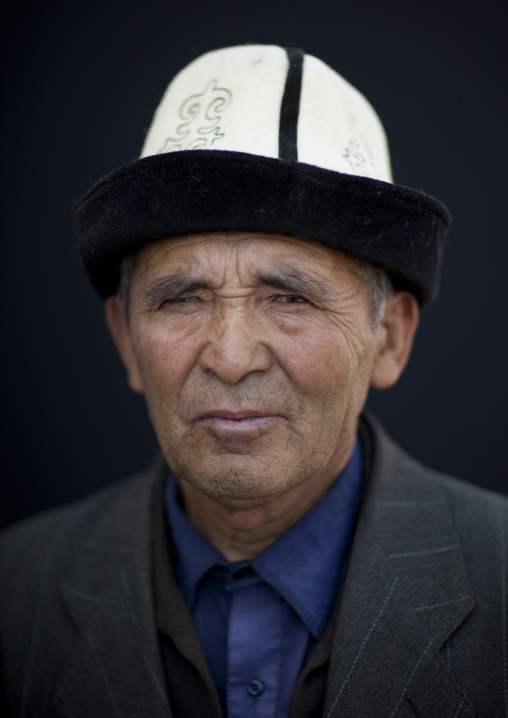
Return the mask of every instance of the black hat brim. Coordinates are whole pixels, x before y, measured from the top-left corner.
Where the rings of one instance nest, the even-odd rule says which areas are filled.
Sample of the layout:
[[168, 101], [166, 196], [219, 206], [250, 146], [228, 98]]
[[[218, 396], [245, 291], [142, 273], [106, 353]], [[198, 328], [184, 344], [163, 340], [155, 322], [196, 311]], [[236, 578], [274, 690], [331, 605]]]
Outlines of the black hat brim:
[[117, 292], [121, 262], [128, 255], [153, 240], [184, 234], [230, 230], [274, 233], [315, 241], [371, 262], [388, 272], [396, 288], [407, 289], [415, 295], [422, 306], [430, 303], [436, 296], [444, 237], [450, 223], [450, 214], [442, 203], [423, 192], [364, 177], [347, 175], [305, 164], [228, 151], [191, 150], [146, 157], [125, 165], [97, 182], [75, 205], [74, 212], [79, 251], [92, 283], [104, 298]]

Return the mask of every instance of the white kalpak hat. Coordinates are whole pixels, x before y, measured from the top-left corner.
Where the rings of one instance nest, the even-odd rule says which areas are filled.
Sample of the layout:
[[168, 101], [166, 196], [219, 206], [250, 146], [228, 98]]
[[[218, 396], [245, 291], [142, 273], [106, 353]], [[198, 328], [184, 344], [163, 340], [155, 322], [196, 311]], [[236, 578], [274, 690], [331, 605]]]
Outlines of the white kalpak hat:
[[423, 193], [392, 184], [387, 142], [381, 122], [368, 101], [342, 77], [318, 59], [295, 48], [259, 45], [225, 48], [202, 55], [181, 71], [171, 82], [155, 114], [139, 160], [120, 168], [95, 184], [76, 204], [75, 217], [81, 254], [93, 284], [104, 297], [117, 291], [121, 259], [153, 239], [191, 233], [230, 230], [276, 233], [316, 241], [360, 257], [388, 270], [396, 287], [410, 289], [424, 305], [435, 296], [443, 239], [451, 217], [443, 204]]

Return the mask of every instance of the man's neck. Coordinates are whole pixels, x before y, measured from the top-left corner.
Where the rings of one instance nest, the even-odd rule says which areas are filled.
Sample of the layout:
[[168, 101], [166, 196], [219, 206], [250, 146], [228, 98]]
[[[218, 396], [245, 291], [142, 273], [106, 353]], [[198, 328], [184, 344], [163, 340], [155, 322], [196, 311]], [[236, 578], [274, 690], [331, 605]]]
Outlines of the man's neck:
[[318, 503], [324, 496], [348, 462], [354, 446], [353, 442], [347, 449], [333, 454], [323, 468], [316, 474], [284, 494], [255, 505], [241, 506], [225, 503], [219, 503], [211, 499], [186, 481], [178, 479], [185, 510], [190, 521], [198, 531], [230, 561], [248, 560], [259, 554], [274, 542]]

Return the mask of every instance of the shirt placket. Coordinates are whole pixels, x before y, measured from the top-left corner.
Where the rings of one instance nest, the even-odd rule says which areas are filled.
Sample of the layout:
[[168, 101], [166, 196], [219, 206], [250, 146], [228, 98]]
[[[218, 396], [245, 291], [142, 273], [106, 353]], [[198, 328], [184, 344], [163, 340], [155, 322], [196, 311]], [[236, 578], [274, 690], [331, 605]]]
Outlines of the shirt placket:
[[284, 618], [282, 600], [274, 594], [273, 590], [255, 574], [246, 577], [229, 579], [227, 590], [231, 592], [228, 633], [227, 705], [228, 709], [228, 718], [278, 718], [277, 712], [280, 683], [281, 679], [284, 626]]

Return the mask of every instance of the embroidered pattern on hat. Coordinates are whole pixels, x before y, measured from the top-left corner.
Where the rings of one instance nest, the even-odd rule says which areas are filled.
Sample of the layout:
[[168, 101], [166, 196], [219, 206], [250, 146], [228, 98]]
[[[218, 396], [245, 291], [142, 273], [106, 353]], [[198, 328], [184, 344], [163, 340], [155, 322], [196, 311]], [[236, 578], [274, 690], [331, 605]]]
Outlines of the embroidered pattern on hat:
[[224, 133], [221, 129], [220, 125], [222, 114], [229, 106], [232, 100], [232, 92], [225, 87], [217, 87], [219, 81], [211, 80], [206, 86], [203, 92], [191, 95], [184, 100], [179, 109], [178, 113], [183, 122], [178, 125], [173, 136], [166, 139], [162, 147], [158, 150], [157, 155], [181, 150], [202, 149], [209, 148], [216, 142], [224, 137]]
[[357, 126], [357, 119], [351, 114], [346, 118], [350, 128], [350, 138], [342, 156], [349, 164], [354, 175], [370, 177], [377, 176], [377, 172], [371, 150], [369, 144], [366, 140], [360, 133]]

